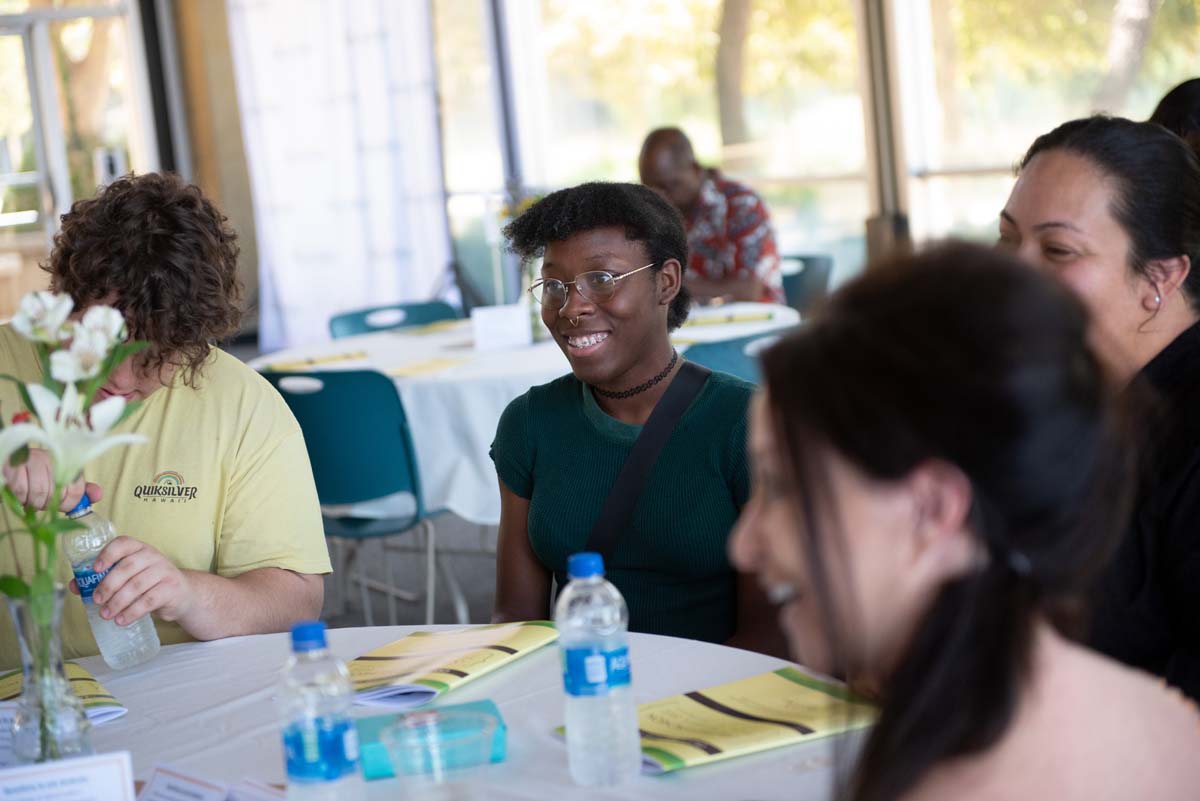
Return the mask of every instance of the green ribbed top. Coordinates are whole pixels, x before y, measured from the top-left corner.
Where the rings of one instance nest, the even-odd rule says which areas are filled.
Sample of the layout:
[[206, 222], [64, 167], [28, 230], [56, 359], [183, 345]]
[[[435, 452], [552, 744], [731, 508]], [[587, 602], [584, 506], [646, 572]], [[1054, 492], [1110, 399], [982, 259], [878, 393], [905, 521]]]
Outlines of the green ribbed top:
[[[607, 577], [621, 590], [630, 610], [630, 630], [721, 642], [733, 635], [736, 622], [736, 577], [727, 555], [727, 539], [750, 490], [746, 451], [747, 408], [755, 386], [733, 376], [714, 372], [679, 422], [659, 456], [634, 511], [630, 530], [623, 534], [606, 566]], [[601, 410], [588, 387], [570, 374], [517, 397], [503, 413], [491, 451], [500, 480], [515, 494], [530, 501], [528, 531], [534, 554], [563, 581], [568, 555], [581, 551], [641, 427], [620, 422]]]

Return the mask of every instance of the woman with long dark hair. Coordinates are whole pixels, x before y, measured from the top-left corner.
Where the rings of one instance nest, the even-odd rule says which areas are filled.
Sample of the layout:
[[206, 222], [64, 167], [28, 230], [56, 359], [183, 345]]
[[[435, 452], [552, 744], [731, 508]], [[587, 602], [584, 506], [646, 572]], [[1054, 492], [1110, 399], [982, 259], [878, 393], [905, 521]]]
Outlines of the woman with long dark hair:
[[1088, 346], [1088, 318], [1083, 305], [1058, 283], [1002, 253], [958, 244], [874, 269], [839, 292], [816, 319], [763, 354], [764, 391], [755, 401], [749, 438], [755, 488], [731, 541], [734, 563], [755, 573], [781, 604], [780, 620], [798, 661], [878, 692], [883, 709], [846, 790], [853, 800], [982, 798], [1075, 799], [1180, 799], [1193, 797], [1200, 786], [1200, 716], [1190, 703], [1149, 676], [1122, 666], [1072, 643], [1082, 600], [1118, 541], [1128, 507], [1132, 464], [1120, 405], [1104, 367]]
[[1098, 589], [1089, 642], [1105, 654], [1158, 675], [1200, 701], [1200, 278], [1200, 163], [1182, 139], [1158, 125], [1116, 118], [1094, 117], [1068, 122], [1035, 140], [1021, 163], [1019, 176], [1000, 218], [1000, 247], [1059, 278], [1082, 300], [1092, 316], [1091, 339], [1119, 385], [1153, 402], [1137, 416], [1145, 444], [1134, 517], [1118, 552]]

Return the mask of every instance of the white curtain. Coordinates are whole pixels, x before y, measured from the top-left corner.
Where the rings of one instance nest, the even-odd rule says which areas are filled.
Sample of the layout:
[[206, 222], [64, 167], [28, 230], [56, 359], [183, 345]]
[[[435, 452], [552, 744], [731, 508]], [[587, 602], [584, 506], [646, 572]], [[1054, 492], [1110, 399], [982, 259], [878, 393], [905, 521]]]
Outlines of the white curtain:
[[338, 311], [398, 301], [428, 299], [438, 293], [451, 255], [438, 138], [432, 32], [428, 1], [414, 0], [228, 0], [229, 22], [238, 95], [251, 181], [258, 239], [260, 284], [260, 346], [266, 351], [328, 339], [328, 318]]

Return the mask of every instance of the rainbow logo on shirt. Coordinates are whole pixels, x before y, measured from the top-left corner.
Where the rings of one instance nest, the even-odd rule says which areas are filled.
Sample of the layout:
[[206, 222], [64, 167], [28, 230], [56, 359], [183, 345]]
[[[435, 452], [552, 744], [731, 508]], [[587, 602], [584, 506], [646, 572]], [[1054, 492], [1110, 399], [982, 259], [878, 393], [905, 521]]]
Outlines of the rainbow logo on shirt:
[[167, 470], [156, 474], [150, 483], [136, 486], [133, 493], [135, 498], [148, 502], [165, 503], [187, 502], [195, 499], [197, 492], [197, 486], [187, 486], [182, 475], [175, 471]]
[[155, 476], [152, 483], [158, 485], [182, 486], [184, 482], [182, 475], [174, 471], [164, 471]]

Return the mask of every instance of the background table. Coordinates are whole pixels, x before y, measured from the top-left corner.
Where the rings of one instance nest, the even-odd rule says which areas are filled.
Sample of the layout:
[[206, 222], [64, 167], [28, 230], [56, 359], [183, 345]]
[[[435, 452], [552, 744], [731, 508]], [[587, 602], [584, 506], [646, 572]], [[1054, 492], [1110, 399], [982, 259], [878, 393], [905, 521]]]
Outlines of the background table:
[[[284, 777], [279, 718], [274, 704], [278, 674], [288, 654], [288, 636], [280, 633], [166, 647], [148, 664], [119, 673], [110, 672], [98, 656], [80, 660], [129, 710], [126, 716], [93, 729], [94, 744], [99, 751], [131, 750], [136, 776], [142, 780], [157, 763], [168, 763], [188, 772], [233, 784], [245, 778], [281, 783]], [[565, 747], [551, 732], [563, 722], [563, 695], [557, 646], [550, 646], [439, 699], [441, 705], [491, 698], [499, 707], [508, 727], [508, 757], [505, 763], [485, 767], [471, 782], [487, 789], [473, 797], [493, 799], [641, 799], [825, 801], [829, 796], [834, 738], [793, 746], [659, 777], [642, 776], [617, 789], [593, 790], [573, 786], [568, 773]], [[774, 670], [789, 664], [779, 659], [717, 645], [652, 635], [632, 634], [630, 642], [635, 698], [641, 703]], [[347, 660], [411, 633], [413, 626], [330, 630], [331, 649]], [[368, 782], [369, 799], [401, 798], [401, 779]], [[383, 709], [356, 706], [356, 716], [380, 714]]]
[[[408, 416], [419, 466], [426, 510], [448, 510], [471, 522], [492, 525], [499, 523], [500, 509], [496, 474], [488, 453], [499, 419], [507, 404], [533, 386], [546, 383], [569, 372], [568, 362], [553, 340], [505, 350], [478, 352], [473, 347], [470, 320], [338, 339], [322, 345], [279, 352], [255, 359], [249, 364], [257, 370], [274, 369], [375, 369], [394, 377]], [[790, 327], [799, 323], [799, 314], [789, 307], [764, 304], [735, 304], [694, 310], [691, 323], [675, 332], [673, 339], [681, 353], [691, 344], [725, 340]]]

